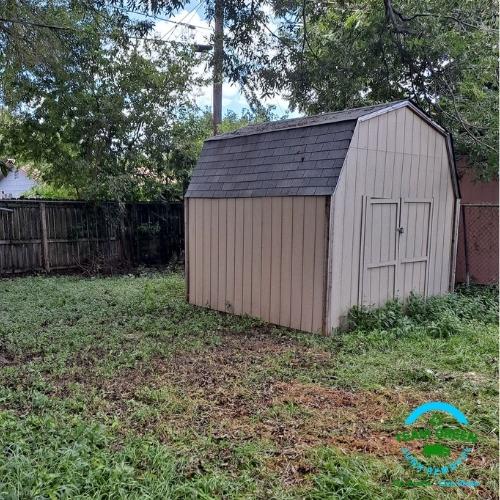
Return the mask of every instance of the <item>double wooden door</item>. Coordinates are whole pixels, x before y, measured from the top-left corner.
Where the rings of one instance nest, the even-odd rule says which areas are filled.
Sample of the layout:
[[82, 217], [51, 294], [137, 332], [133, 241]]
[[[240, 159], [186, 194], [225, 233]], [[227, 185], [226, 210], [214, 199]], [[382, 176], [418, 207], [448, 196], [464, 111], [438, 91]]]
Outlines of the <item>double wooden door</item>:
[[380, 306], [390, 299], [397, 298], [403, 299], [409, 296], [411, 292], [426, 296], [429, 267], [430, 242], [433, 199], [398, 198], [394, 199], [376, 198], [365, 196], [363, 200], [361, 243], [360, 282], [359, 304], [366, 306]]

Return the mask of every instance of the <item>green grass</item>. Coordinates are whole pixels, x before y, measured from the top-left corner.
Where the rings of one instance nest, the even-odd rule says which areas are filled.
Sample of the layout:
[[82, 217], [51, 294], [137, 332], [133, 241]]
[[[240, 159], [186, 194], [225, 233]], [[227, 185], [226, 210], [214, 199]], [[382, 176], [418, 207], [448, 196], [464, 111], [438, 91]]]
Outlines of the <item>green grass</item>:
[[[498, 307], [498, 291], [493, 288], [464, 289], [445, 297], [426, 300], [414, 297], [404, 306], [394, 302], [377, 311], [352, 310], [349, 320], [350, 330], [326, 338], [269, 326], [250, 318], [239, 318], [191, 306], [185, 303], [183, 278], [177, 274], [148, 274], [107, 278], [53, 277], [20, 278], [0, 281], [0, 498], [306, 498], [317, 499], [426, 498], [497, 497]], [[465, 412], [480, 439], [471, 460], [450, 477], [481, 481], [479, 491], [431, 486], [402, 488], [393, 481], [418, 479], [403, 460], [392, 436], [402, 429], [404, 418], [413, 407], [428, 400], [443, 400], [454, 404]]]

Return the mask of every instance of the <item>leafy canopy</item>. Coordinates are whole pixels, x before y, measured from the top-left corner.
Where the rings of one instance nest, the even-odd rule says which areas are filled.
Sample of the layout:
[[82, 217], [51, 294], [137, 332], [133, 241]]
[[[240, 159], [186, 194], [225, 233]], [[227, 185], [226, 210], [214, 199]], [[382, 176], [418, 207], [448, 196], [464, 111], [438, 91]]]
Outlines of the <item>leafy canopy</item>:
[[[310, 114], [410, 97], [437, 121], [453, 133], [458, 152], [467, 155], [480, 177], [489, 178], [496, 175], [498, 162], [498, 134], [497, 3], [490, 0], [339, 0], [324, 2], [296, 0], [224, 0], [225, 31], [225, 77], [240, 84], [254, 110], [259, 108], [259, 99], [279, 94], [288, 96], [292, 108]], [[142, 11], [169, 14], [190, 4], [185, 0], [132, 0], [131, 5]], [[209, 19], [214, 17], [214, 0], [204, 0], [202, 4]]]
[[190, 93], [197, 80], [192, 72], [197, 59], [191, 48], [183, 43], [157, 43], [146, 36], [152, 25], [136, 22], [114, 10], [92, 8], [68, 1], [41, 5], [32, 1], [21, 13], [1, 12], [0, 17], [11, 19], [28, 19], [32, 22], [68, 28], [60, 29], [2, 21], [0, 40], [1, 100], [9, 116], [9, 125], [2, 129], [1, 157], [13, 156], [18, 160], [36, 165], [41, 179], [56, 186], [74, 189], [79, 197], [122, 200], [160, 197], [180, 191], [175, 165], [170, 161], [173, 148], [173, 131], [175, 124], [191, 111]]
[[263, 77], [261, 85], [269, 92], [285, 89], [293, 106], [308, 114], [406, 98], [411, 98], [441, 124], [453, 133], [459, 153], [467, 154], [480, 176], [489, 177], [496, 175], [498, 163], [498, 81], [497, 58], [497, 5], [489, 0], [400, 0], [396, 2], [373, 0], [341, 1], [319, 3], [296, 2], [293, 8], [287, 7], [288, 19], [284, 16], [280, 29], [280, 40], [276, 42], [276, 53], [270, 69]]
[[[204, 139], [210, 134], [208, 114], [199, 114], [191, 101], [191, 89], [201, 83], [194, 70], [201, 57], [183, 43], [159, 43], [147, 39], [153, 28], [152, 20], [142, 21], [130, 11], [167, 15], [188, 4], [187, 0], [135, 0], [127, 3], [111, 0], [76, 2], [69, 0], [42, 2], [27, 0], [23, 2], [8, 1], [0, 5], [0, 100], [4, 108], [0, 122], [0, 159], [13, 158], [35, 165], [42, 179], [63, 192], [75, 192], [79, 198], [138, 199], [176, 198], [182, 194]], [[498, 86], [495, 4], [487, 0], [409, 0], [310, 2], [271, 0], [226, 0], [224, 4], [225, 26], [225, 77], [240, 84], [253, 110], [242, 119], [253, 121], [267, 115], [260, 103], [261, 98], [285, 93], [294, 109], [314, 113], [410, 97], [454, 134], [458, 151], [469, 156], [481, 177], [494, 177], [497, 168]], [[213, 18], [214, 0], [202, 1], [206, 17]], [[237, 126], [239, 117], [228, 116], [228, 127]]]

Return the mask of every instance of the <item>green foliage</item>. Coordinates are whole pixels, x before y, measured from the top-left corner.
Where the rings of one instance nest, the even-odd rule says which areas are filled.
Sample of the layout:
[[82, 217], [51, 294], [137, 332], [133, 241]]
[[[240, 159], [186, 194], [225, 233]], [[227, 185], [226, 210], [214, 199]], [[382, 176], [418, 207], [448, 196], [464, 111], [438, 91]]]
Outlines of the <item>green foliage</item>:
[[[471, 466], [472, 478], [480, 480], [488, 495], [497, 492], [497, 369], [498, 349], [497, 288], [463, 288], [455, 294], [424, 300], [415, 296], [404, 306], [395, 302], [378, 311], [358, 311], [354, 330], [327, 338], [264, 325], [256, 319], [228, 315], [186, 304], [183, 276], [144, 272], [137, 275], [86, 279], [71, 276], [17, 278], [3, 281], [0, 315], [0, 497], [39, 498], [287, 498], [461, 498], [456, 490], [405, 490], [391, 486], [394, 479], [414, 478], [398, 457], [342, 449], [331, 443], [341, 433], [367, 440], [367, 446], [376, 430], [385, 436], [398, 429], [410, 407], [405, 398], [424, 400], [436, 398], [454, 403], [466, 413], [479, 436], [480, 467]], [[343, 408], [346, 418], [319, 443], [303, 441], [294, 449], [295, 441], [321, 425], [315, 406], [337, 391], [351, 402]], [[389, 394], [388, 417], [372, 417], [367, 410], [358, 415], [357, 401], [376, 401]], [[301, 399], [278, 400], [280, 383], [304, 390], [303, 397], [314, 403], [304, 406]], [[450, 335], [435, 335], [433, 324], [444, 325], [451, 316], [456, 323]], [[276, 467], [283, 460], [287, 471], [304, 471], [300, 481], [291, 483], [288, 475]], [[176, 379], [171, 367], [186, 371], [187, 378]], [[253, 406], [260, 390], [266, 395], [262, 406]], [[218, 423], [229, 425], [224, 433], [215, 432]], [[254, 434], [245, 435], [245, 427], [256, 425]], [[220, 404], [213, 415], [208, 411], [216, 401]], [[274, 422], [277, 437], [266, 430]], [[326, 406], [326, 413], [339, 408]]]
[[307, 498], [313, 499], [344, 498], [360, 500], [367, 500], [374, 497], [382, 499], [391, 498], [396, 498], [388, 487], [392, 479], [398, 478], [393, 471], [394, 465], [368, 459], [362, 455], [352, 457], [346, 456], [331, 448], [324, 448], [317, 451], [314, 458], [318, 465], [320, 473], [315, 476], [315, 489]]
[[[152, 443], [130, 440], [118, 449], [112, 450], [113, 438], [101, 425], [88, 423], [75, 416], [51, 414], [31, 415], [21, 421], [9, 412], [1, 412], [0, 417], [0, 443], [4, 454], [0, 466], [0, 496], [24, 498], [44, 497], [49, 498], [97, 496], [110, 496], [124, 499], [130, 495], [140, 496], [146, 493], [165, 497], [171, 494], [176, 471], [173, 459], [162, 447]], [[150, 472], [142, 473], [141, 468], [147, 468]]]
[[273, 61], [272, 69], [261, 74], [269, 91], [286, 89], [294, 106], [309, 114], [411, 97], [437, 121], [453, 133], [458, 152], [468, 155], [479, 176], [490, 178], [497, 175], [498, 155], [498, 137], [497, 4], [488, 0], [472, 1], [401, 0], [397, 1], [362, 0], [324, 3], [319, 6], [292, 2], [292, 13], [280, 27], [280, 41], [276, 42], [280, 49]]
[[23, 197], [28, 198], [56, 199], [65, 200], [70, 200], [77, 199], [77, 193], [75, 189], [70, 187], [63, 186], [57, 187], [51, 184], [41, 183], [32, 188], [23, 195]]
[[[440, 297], [423, 298], [414, 295], [404, 305], [398, 302], [391, 302], [382, 308], [370, 310], [355, 308], [351, 311], [350, 318], [351, 331], [339, 335], [340, 352], [346, 355], [340, 358], [336, 373], [339, 381], [343, 386], [373, 387], [402, 386], [408, 385], [431, 388], [448, 388], [447, 398], [454, 396], [460, 399], [460, 391], [464, 388], [456, 381], [467, 377], [466, 372], [472, 374], [471, 385], [478, 391], [476, 373], [489, 373], [491, 378], [487, 385], [480, 384], [480, 390], [490, 395], [496, 393], [496, 388], [492, 382], [496, 377], [497, 368], [493, 362], [498, 342], [498, 287], [476, 287], [459, 289], [456, 293]], [[447, 381], [453, 381], [451, 388]]]
[[[212, 117], [211, 112], [207, 110], [199, 110], [189, 113], [180, 120], [174, 123], [172, 129], [172, 148], [167, 162], [176, 172], [183, 194], [188, 186], [192, 171], [199, 157], [204, 141], [213, 134]], [[219, 127], [219, 133], [229, 132], [253, 123], [257, 123], [278, 118], [272, 105], [266, 108], [262, 107], [257, 113], [244, 109], [240, 115], [228, 110]], [[177, 191], [180, 186], [176, 186]]]
[[[67, 30], [55, 30], [1, 21], [0, 45], [5, 55], [0, 60], [0, 98], [11, 118], [1, 132], [0, 156], [12, 155], [17, 161], [37, 166], [42, 180], [58, 188], [76, 191], [78, 198], [128, 200], [179, 197], [182, 193], [182, 179], [178, 178], [176, 164], [171, 162], [174, 123], [192, 111], [189, 93], [198, 80], [193, 75], [193, 68], [198, 60], [192, 49], [182, 43], [160, 44], [143, 37], [152, 27], [135, 22], [115, 11], [100, 7], [63, 1], [56, 4], [25, 3], [18, 13], [0, 9], [0, 14], [9, 20], [16, 15], [23, 19], [30, 18], [36, 13], [39, 22], [67, 27]], [[44, 42], [27, 58], [21, 46], [27, 29], [37, 42], [47, 35], [54, 44], [49, 47]]]
[[479, 287], [460, 287], [457, 292], [443, 297], [435, 297], [425, 298], [412, 294], [407, 302], [391, 301], [381, 308], [372, 309], [353, 307], [349, 313], [348, 318], [349, 329], [365, 331], [394, 329], [400, 332], [408, 331], [415, 327], [425, 326], [429, 335], [447, 337], [455, 332], [460, 333], [463, 323], [469, 321], [478, 321], [486, 323], [494, 323], [498, 318], [498, 287]]
[[[197, 109], [192, 103], [192, 89], [206, 81], [195, 74], [195, 69], [203, 57], [194, 52], [189, 39], [182, 43], [155, 41], [152, 22], [140, 21], [118, 2], [77, 3], [66, 0], [52, 4], [30, 1], [0, 7], [0, 84], [0, 100], [5, 108], [0, 126], [0, 158], [11, 156], [18, 161], [36, 168], [38, 175], [50, 188], [42, 188], [33, 194], [59, 197], [59, 192], [75, 193], [77, 198], [132, 201], [182, 198], [204, 139], [211, 135], [210, 114]], [[228, 50], [255, 43], [247, 34], [257, 29], [253, 23], [263, 14], [238, 4], [237, 9], [228, 5], [227, 20], [233, 19], [232, 34], [225, 44]], [[250, 90], [249, 99], [255, 104], [253, 112], [244, 112], [240, 118], [229, 112], [220, 128], [222, 132], [271, 116], [273, 112], [259, 105]], [[167, 5], [129, 2], [128, 8], [162, 10], [167, 14], [182, 6], [182, 1]], [[228, 73], [241, 73], [233, 65], [227, 64]], [[27, 24], [8, 21], [22, 18]]]
[[400, 301], [391, 301], [381, 308], [371, 309], [355, 306], [349, 311], [348, 318], [349, 330], [361, 330], [388, 329], [402, 326], [407, 322], [404, 316], [403, 305]]

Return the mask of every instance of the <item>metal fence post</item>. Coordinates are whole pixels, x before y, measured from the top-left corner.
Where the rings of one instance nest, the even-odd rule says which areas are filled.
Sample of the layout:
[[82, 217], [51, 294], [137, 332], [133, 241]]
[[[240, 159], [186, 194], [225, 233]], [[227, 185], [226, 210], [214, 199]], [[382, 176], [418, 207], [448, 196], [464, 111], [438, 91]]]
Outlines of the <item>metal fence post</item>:
[[470, 284], [470, 273], [468, 245], [467, 229], [465, 213], [465, 206], [463, 205], [461, 206], [462, 216], [463, 235], [464, 247], [464, 251], [465, 271], [465, 275], [466, 285], [469, 286]]
[[460, 198], [457, 198], [455, 204], [454, 225], [453, 230], [451, 262], [450, 284], [449, 288], [452, 293], [455, 289], [455, 284], [456, 272], [457, 258], [458, 244], [459, 234], [460, 214], [462, 209], [461, 202]]

